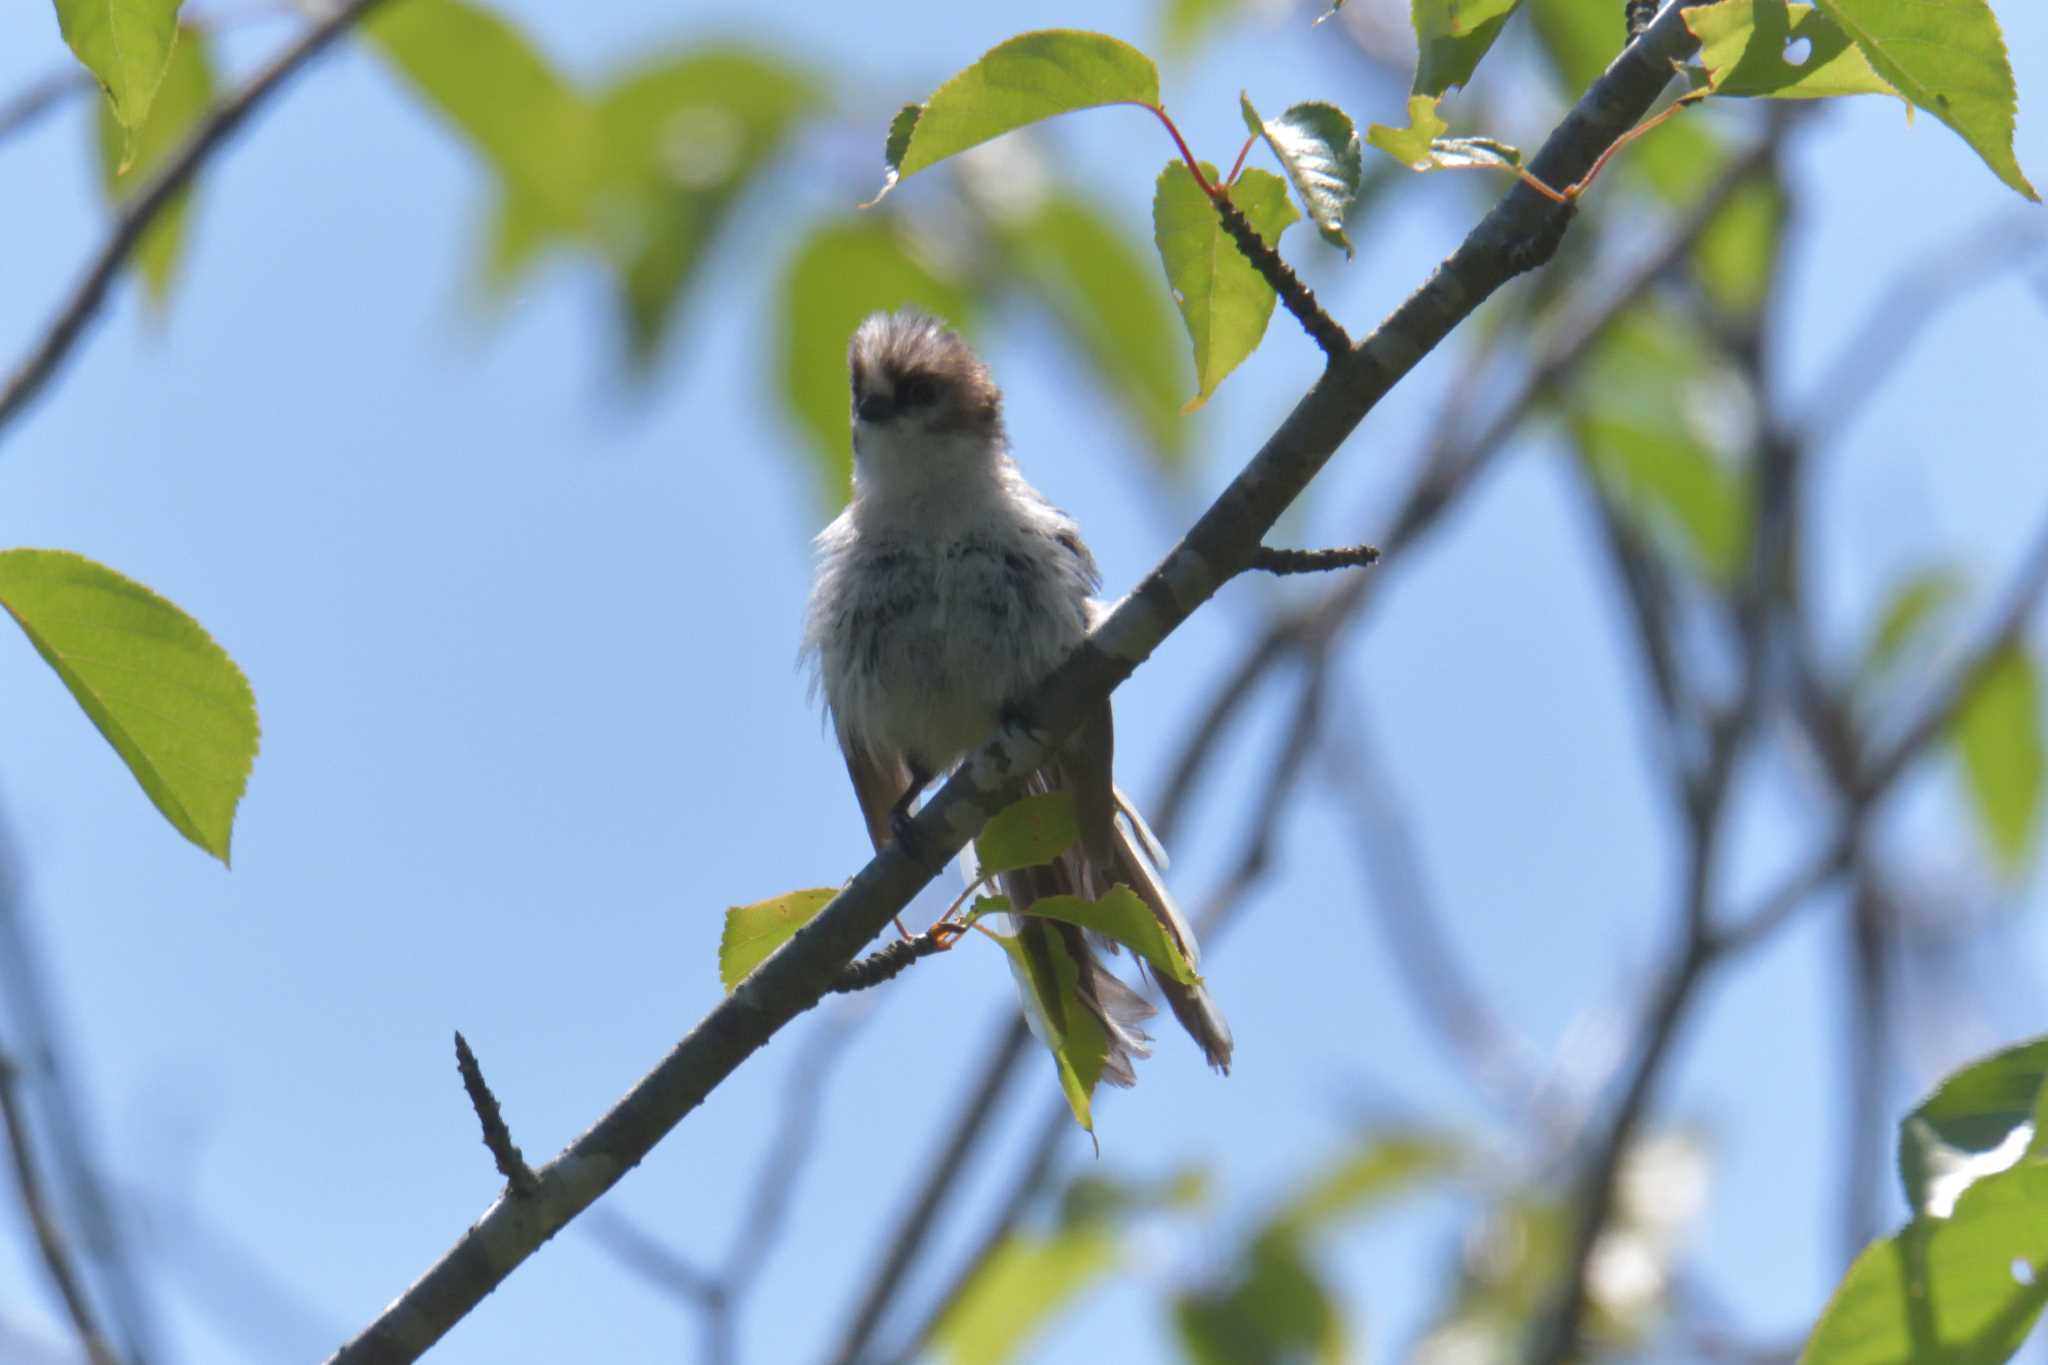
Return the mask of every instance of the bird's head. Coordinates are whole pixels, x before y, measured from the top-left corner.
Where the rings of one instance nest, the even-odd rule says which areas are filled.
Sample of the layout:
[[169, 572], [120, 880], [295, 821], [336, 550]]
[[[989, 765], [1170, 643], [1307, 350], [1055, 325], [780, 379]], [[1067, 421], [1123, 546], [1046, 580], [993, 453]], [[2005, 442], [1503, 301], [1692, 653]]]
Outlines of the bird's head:
[[849, 347], [855, 477], [862, 494], [909, 494], [952, 485], [995, 470], [1006, 452], [1000, 392], [982, 361], [958, 335], [930, 316], [908, 308], [872, 314], [857, 327]]

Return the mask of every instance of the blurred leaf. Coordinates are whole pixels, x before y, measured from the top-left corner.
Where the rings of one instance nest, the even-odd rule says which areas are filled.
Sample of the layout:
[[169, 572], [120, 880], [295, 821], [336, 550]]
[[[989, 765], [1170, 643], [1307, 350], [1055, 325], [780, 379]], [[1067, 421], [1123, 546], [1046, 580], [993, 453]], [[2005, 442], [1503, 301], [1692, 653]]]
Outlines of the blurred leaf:
[[88, 68], [105, 93], [115, 120], [132, 135], [143, 126], [171, 61], [179, 33], [177, 18], [181, 0], [54, 0], [61, 35], [80, 62]]
[[729, 994], [762, 962], [820, 912], [838, 893], [836, 888], [818, 888], [792, 892], [750, 905], [728, 908], [719, 950], [719, 973], [723, 987]]
[[790, 257], [781, 287], [781, 386], [796, 420], [808, 438], [825, 503], [835, 511], [846, 499], [850, 485], [851, 460], [847, 346], [856, 325], [872, 311], [914, 304], [958, 327], [972, 325], [975, 301], [963, 286], [940, 273], [915, 251], [885, 214], [821, 225]]
[[1206, 1170], [1189, 1166], [1164, 1179], [1141, 1182], [1086, 1173], [1072, 1178], [1060, 1200], [1059, 1224], [1064, 1227], [1085, 1224], [1097, 1224], [1146, 1212], [1183, 1211], [1199, 1206], [1209, 1198], [1210, 1177]]
[[1023, 218], [998, 224], [1018, 266], [1017, 281], [1041, 297], [1086, 353], [1097, 378], [1130, 405], [1163, 465], [1177, 469], [1188, 451], [1188, 428], [1180, 413], [1186, 373], [1178, 359], [1174, 316], [1149, 274], [1146, 258], [1119, 229], [1083, 200], [1066, 193], [1052, 193]]
[[1403, 129], [1374, 123], [1368, 127], [1367, 141], [1407, 169], [1427, 170], [1432, 168], [1431, 144], [1449, 128], [1437, 112], [1437, 100], [1431, 96], [1413, 95], [1407, 101], [1409, 126]]
[[1158, 972], [1182, 984], [1193, 985], [1201, 981], [1178, 944], [1143, 901], [1126, 886], [1119, 884], [1094, 901], [1071, 895], [1043, 896], [1021, 911], [1011, 906], [1011, 912], [1076, 925], [1131, 948]]
[[80, 555], [64, 551], [15, 549], [0, 552], [0, 602], [130, 770], [158, 810], [192, 843], [228, 864], [234, 817], [257, 752], [260, 732], [253, 694], [241, 670], [196, 621], [148, 588]]
[[1675, 536], [1701, 573], [1716, 582], [1730, 582], [1745, 560], [1749, 534], [1749, 500], [1746, 475], [1722, 462], [1712, 424], [1731, 411], [1730, 386], [1740, 382], [1721, 369], [1707, 343], [1684, 321], [1652, 307], [1638, 307], [1609, 330], [1583, 368], [1569, 398], [1568, 425], [1580, 449], [1612, 496], [1657, 539]]
[[884, 153], [891, 153], [884, 193], [899, 179], [1011, 130], [1069, 111], [1124, 102], [1156, 107], [1159, 98], [1157, 69], [1141, 51], [1107, 35], [1069, 30], [1044, 30], [1011, 37], [939, 87], [911, 121], [907, 108], [893, 121]]
[[1080, 838], [1072, 793], [1055, 791], [1022, 797], [989, 819], [974, 841], [978, 870], [985, 878], [1021, 868], [1050, 863]]
[[1013, 1230], [991, 1254], [935, 1323], [931, 1340], [941, 1358], [956, 1365], [1000, 1365], [1016, 1357], [1055, 1316], [1116, 1266], [1117, 1239], [1099, 1224], [1066, 1227], [1046, 1237]]
[[1701, 233], [1693, 252], [1700, 285], [1711, 302], [1729, 316], [1751, 319], [1760, 313], [1777, 272], [1777, 263], [1786, 221], [1783, 191], [1774, 180], [1750, 178], [1737, 188]]
[[1917, 647], [1927, 632], [1949, 617], [1967, 593], [1967, 585], [1959, 571], [1949, 566], [1936, 566], [1913, 573], [1895, 586], [1866, 643], [1856, 672], [1859, 680], [1873, 679], [1888, 672]]
[[1991, 665], [1956, 712], [1951, 734], [1980, 824], [2000, 867], [2009, 874], [2017, 874], [2030, 859], [2040, 809], [2043, 775], [2042, 703], [2040, 673], [2031, 657], [2019, 646], [2010, 646]]
[[1161, 13], [1162, 44], [1169, 56], [1182, 57], [1193, 51], [1219, 23], [1231, 16], [1240, 8], [1241, 0], [1165, 0]]
[[1627, 39], [1623, 8], [1620, 4], [1590, 3], [1586, 0], [1528, 0], [1528, 14], [1561, 92], [1573, 100], [1583, 94], [1620, 52]]
[[1344, 1325], [1334, 1298], [1297, 1246], [1283, 1240], [1260, 1240], [1249, 1251], [1236, 1277], [1226, 1285], [1181, 1295], [1175, 1303], [1175, 1322], [1185, 1356], [1196, 1365], [1245, 1365], [1262, 1362], [1319, 1362], [1335, 1365], [1347, 1358]]
[[1940, 1362], [1944, 1365], [1993, 1365], [2011, 1358], [2030, 1332], [2048, 1295], [2048, 1165], [2030, 1163], [1979, 1181], [1963, 1193], [1948, 1219], [1916, 1219], [1894, 1237], [1874, 1243], [1853, 1263], [1818, 1322], [1801, 1358], [1805, 1365], [1899, 1365], [1903, 1362]]
[[2013, 151], [2016, 111], [2016, 89], [2002, 34], [1988, 0], [1819, 0], [1819, 8], [1849, 34], [1877, 74], [1913, 103], [1931, 113], [1961, 135], [2003, 182], [2031, 201], [2041, 199], [2022, 172]]
[[[1701, 43], [1697, 61], [1705, 72], [1705, 84], [1719, 95], [1819, 98], [1860, 94], [1898, 94], [1873, 68], [1840, 27], [1810, 4], [1787, 4], [1785, 0], [1722, 0], [1684, 10], [1684, 21]], [[1789, 44], [1805, 43], [1797, 61], [1787, 56]]]
[[[118, 205], [149, 179], [148, 174], [177, 146], [210, 108], [216, 88], [203, 32], [182, 28], [146, 119], [134, 130], [122, 128], [109, 102], [101, 101], [97, 123], [102, 179], [110, 203]], [[161, 209], [134, 249], [133, 263], [141, 275], [151, 304], [159, 309], [165, 305], [180, 256], [192, 190], [189, 185]]]
[[1263, 138], [1282, 166], [1319, 234], [1350, 256], [1353, 248], [1344, 231], [1345, 218], [1361, 188], [1362, 162], [1359, 138], [1351, 118], [1334, 105], [1318, 102], [1298, 103], [1270, 122], [1261, 118], [1246, 95], [1241, 94], [1241, 113], [1249, 131]]
[[[1153, 204], [1154, 239], [1194, 352], [1198, 392], [1187, 408], [1197, 408], [1260, 343], [1277, 298], [1272, 288], [1226, 234], [1213, 204], [1181, 161], [1170, 161], [1157, 179]], [[1281, 178], [1256, 169], [1246, 169], [1228, 194], [1266, 243], [1276, 244], [1285, 228], [1299, 219]], [[1218, 180], [1215, 168], [1203, 162], [1203, 173], [1213, 185]]]
[[[1693, 202], [1704, 184], [1711, 183], [1723, 168], [1728, 154], [1722, 138], [1713, 131], [1711, 123], [1690, 112], [1664, 121], [1630, 144], [1625, 154], [1609, 164], [1608, 173], [1621, 169], [1669, 204], [1683, 206]], [[1777, 191], [1774, 181], [1750, 176], [1731, 197], [1731, 201], [1754, 191], [1775, 196]], [[1731, 214], [1725, 205], [1716, 222], [1723, 221]]]
[[2048, 1080], [2048, 1037], [2003, 1050], [1953, 1073], [1901, 1122], [1898, 1155], [1900, 1174], [1908, 1206], [1917, 1215], [1948, 1216], [1962, 1191], [1977, 1179], [2004, 1170], [2020, 1160], [2035, 1135], [2031, 1127], [2037, 1103]]
[[1314, 1176], [1269, 1219], [1265, 1236], [1299, 1240], [1328, 1231], [1337, 1223], [1382, 1200], [1408, 1192], [1425, 1181], [1454, 1169], [1462, 1159], [1459, 1146], [1443, 1136], [1422, 1133], [1372, 1137], [1328, 1168]]
[[1079, 968], [1061, 934], [1025, 918], [1015, 935], [994, 935], [1007, 955], [1023, 999], [1027, 1022], [1053, 1055], [1063, 1091], [1078, 1125], [1093, 1134], [1091, 1100], [1107, 1058], [1108, 1039], [1101, 1023], [1079, 995]]
[[559, 231], [574, 234], [586, 229], [601, 158], [599, 127], [593, 110], [514, 26], [488, 11], [454, 0], [408, 0], [380, 8], [363, 24], [365, 34], [422, 97], [466, 137], [508, 187]]
[[1412, 20], [1419, 47], [1413, 94], [1440, 97], [1453, 87], [1465, 85], [1521, 0], [1412, 0]]

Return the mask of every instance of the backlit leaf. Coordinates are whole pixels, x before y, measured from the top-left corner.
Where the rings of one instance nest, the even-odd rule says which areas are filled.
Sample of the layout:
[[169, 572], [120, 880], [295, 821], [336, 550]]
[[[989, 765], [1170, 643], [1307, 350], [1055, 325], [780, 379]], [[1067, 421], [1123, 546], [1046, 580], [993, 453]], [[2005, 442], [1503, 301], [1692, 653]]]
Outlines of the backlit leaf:
[[1155, 970], [1183, 984], [1194, 985], [1201, 981], [1177, 943], [1143, 901], [1126, 886], [1117, 885], [1095, 901], [1067, 894], [1041, 897], [1024, 910], [1010, 912], [1072, 924], [1123, 944], [1142, 956]]
[[103, 88], [118, 124], [132, 133], [144, 124], [169, 64], [178, 36], [177, 16], [181, 0], [54, 0], [62, 38]]
[[1901, 1122], [1898, 1155], [1900, 1175], [1908, 1206], [1917, 1215], [1948, 1217], [1963, 1190], [1978, 1179], [2013, 1166], [2038, 1138], [2031, 1124], [2048, 1075], [2048, 1039], [2039, 1039], [1998, 1052], [1953, 1073]]
[[1419, 51], [1413, 89], [1414, 94], [1440, 97], [1454, 87], [1465, 85], [1521, 0], [1412, 0], [1412, 20]]
[[1005, 951], [1020, 991], [1028, 1023], [1052, 1053], [1062, 1090], [1078, 1125], [1092, 1134], [1092, 1095], [1100, 1080], [1109, 1048], [1104, 1027], [1079, 994], [1080, 968], [1060, 933], [1050, 931], [1045, 925], [1022, 920], [1016, 934], [994, 936]]
[[2031, 656], [2015, 645], [1999, 655], [1956, 712], [1952, 733], [1971, 802], [1996, 860], [2005, 871], [2014, 875], [2026, 865], [2034, 846], [2043, 786], [2042, 692], [2039, 671]]
[[1106, 1277], [1118, 1262], [1117, 1238], [1097, 1222], [1065, 1227], [1047, 1236], [1013, 1230], [993, 1252], [944, 1311], [933, 1328], [932, 1341], [941, 1359], [953, 1365], [1001, 1365], [1016, 1358], [1048, 1323], [1092, 1285]]
[[1939, 566], [1913, 574], [1895, 587], [1867, 641], [1858, 670], [1859, 677], [1871, 678], [1885, 673], [1911, 652], [1928, 631], [1936, 626], [1962, 602], [1968, 588], [1961, 574], [1951, 567]]
[[[1158, 176], [1153, 204], [1154, 240], [1193, 349], [1198, 391], [1190, 409], [1207, 400], [1225, 377], [1255, 349], [1263, 335], [1276, 302], [1275, 292], [1224, 230], [1214, 206], [1182, 162], [1172, 160]], [[1267, 244], [1276, 244], [1284, 228], [1300, 219], [1279, 176], [1247, 168], [1229, 191], [1231, 199]], [[1203, 173], [1215, 184], [1216, 168], [1203, 163]]]
[[728, 908], [719, 949], [719, 975], [725, 990], [730, 993], [742, 980], [829, 904], [838, 892], [831, 887], [796, 891], [749, 905]]
[[[1685, 9], [1683, 18], [1701, 44], [1698, 60], [1710, 88], [1720, 95], [1816, 98], [1860, 94], [1898, 94], [1872, 67], [1844, 30], [1811, 4], [1787, 4], [1785, 0], [1722, 0], [1718, 3]], [[1788, 48], [1799, 57], [1795, 63], [1788, 55]]]
[[1431, 144], [1449, 128], [1437, 112], [1437, 100], [1432, 96], [1414, 95], [1407, 100], [1409, 127], [1399, 128], [1377, 124], [1369, 125], [1367, 141], [1405, 167], [1420, 171], [1434, 169]]
[[[149, 173], [182, 142], [213, 102], [215, 84], [203, 31], [182, 28], [146, 119], [135, 129], [122, 128], [109, 102], [101, 102], [97, 121], [102, 181], [111, 203], [119, 204], [149, 180]], [[190, 183], [160, 210], [137, 244], [132, 259], [143, 280], [150, 303], [159, 308], [165, 305], [181, 252], [192, 191]]]
[[993, 876], [1020, 868], [1048, 864], [1078, 840], [1079, 830], [1072, 794], [1063, 790], [1023, 797], [989, 819], [975, 840], [976, 865], [983, 876]]
[[17, 549], [0, 551], [0, 602], [121, 758], [157, 808], [182, 835], [226, 864], [229, 860], [233, 820], [257, 751], [260, 733], [253, 695], [240, 669], [196, 621], [148, 588], [80, 555], [64, 551]]

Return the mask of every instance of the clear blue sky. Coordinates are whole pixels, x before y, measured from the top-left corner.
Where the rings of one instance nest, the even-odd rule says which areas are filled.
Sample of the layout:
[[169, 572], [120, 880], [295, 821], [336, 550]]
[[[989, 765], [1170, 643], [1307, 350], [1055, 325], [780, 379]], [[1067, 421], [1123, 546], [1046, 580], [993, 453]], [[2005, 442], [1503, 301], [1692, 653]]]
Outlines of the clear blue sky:
[[[424, 1270], [498, 1190], [449, 1057], [451, 1029], [471, 1038], [530, 1157], [557, 1151], [641, 1074], [717, 997], [714, 954], [724, 906], [848, 876], [866, 857], [851, 795], [793, 663], [817, 502], [774, 398], [771, 266], [874, 165], [879, 124], [807, 137], [783, 192], [756, 197], [716, 250], [679, 336], [642, 395], [619, 383], [603, 283], [585, 266], [554, 268], [498, 313], [477, 313], [464, 290], [488, 183], [472, 156], [358, 47], [297, 81], [206, 174], [180, 289], [160, 321], [125, 284], [76, 357], [0, 450], [0, 544], [71, 547], [149, 583], [201, 619], [250, 675], [264, 741], [224, 872], [164, 824], [23, 640], [0, 633], [0, 796], [105, 1166], [147, 1202], [166, 1358], [199, 1362], [317, 1357]], [[1346, 659], [1343, 707], [1370, 718], [1462, 952], [1497, 1007], [1540, 1049], [1586, 1058], [1616, 1039], [1671, 924], [1674, 834], [1647, 758], [1647, 712], [1618, 604], [1554, 448], [1529, 440], [1409, 563]], [[1130, 1271], [1042, 1343], [1040, 1359], [1171, 1359], [1160, 1306], [1231, 1230], [1372, 1118], [1491, 1130], [1389, 972], [1332, 797], [1319, 788], [1285, 831], [1279, 868], [1209, 965], [1240, 1042], [1236, 1074], [1218, 1081], [1178, 1035], [1098, 1114], [1105, 1172], [1219, 1169], [1209, 1221], [1161, 1226]], [[1940, 556], [1993, 583], [2048, 506], [2048, 321], [2035, 274], [1976, 292], [1935, 318], [1823, 471], [1816, 573], [1830, 641], [1847, 644], [1894, 576]], [[1661, 1106], [1710, 1140], [1715, 1171], [1695, 1264], [1743, 1325], [1767, 1337], [1803, 1328], [1837, 1276], [1839, 931], [1823, 909], [1709, 999]], [[742, 1328], [749, 1360], [805, 1360], [838, 1328], [866, 1261], [1013, 996], [998, 954], [975, 950], [924, 967], [875, 998], [826, 1096], [825, 1142]], [[1941, 125], [1873, 99], [1829, 110], [1798, 143], [1802, 228], [1792, 255], [1783, 390], [1803, 402], [1890, 272], [2017, 201]], [[567, 69], [595, 75], [657, 44], [743, 32], [834, 70], [853, 118], [881, 117], [1015, 30], [1080, 24], [1156, 47], [1153, 5], [665, 6], [569, 7], [504, 3]], [[1020, 313], [989, 334], [1021, 461], [1085, 526], [1117, 592], [1170, 544], [1194, 496], [1164, 491], [1037, 322]], [[520, 1270], [436, 1352], [446, 1362], [690, 1359], [696, 1326], [572, 1228]], [[813, 1017], [740, 1072], [616, 1192], [615, 1203], [702, 1261], [721, 1255], [781, 1105], [781, 1079]], [[105, 228], [83, 104], [0, 146], [12, 210], [0, 298], [0, 356], [19, 352]], [[1318, 95], [1389, 121], [1400, 100], [1296, 11], [1240, 24], [1167, 77], [1166, 99], [1207, 156], [1238, 144], [1240, 86], [1265, 106]], [[1435, 1305], [1467, 1206], [1423, 1203], [1338, 1240], [1328, 1264], [1375, 1359], [1394, 1359]], [[1123, 781], [1145, 800], [1251, 612], [1241, 587], [1179, 634], [1118, 696]], [[1349, 267], [1294, 244], [1334, 312], [1362, 327], [1410, 291], [1470, 221], [1470, 187], [1435, 180], [1369, 233]], [[1292, 528], [1307, 544], [1358, 539], [1357, 512], [1409, 468], [1450, 365], [1439, 356], [1365, 424]], [[1280, 325], [1199, 422], [1199, 489], [1219, 487], [1314, 376], [1314, 348]], [[2037, 876], [1991, 977], [2002, 990], [1918, 1051], [1919, 1075], [2048, 1022], [2032, 982], [2048, 964]], [[1141, 114], [1117, 110], [1057, 127], [1051, 143], [1136, 233], [1163, 146]], [[1278, 715], [1241, 741], [1178, 842], [1175, 882], [1198, 902], [1224, 868]], [[1760, 886], [1813, 836], [1798, 774], [1760, 773], [1745, 787], [1735, 881]], [[2047, 185], [2048, 13], [1999, 4], [2023, 97], [2019, 159]], [[261, 1265], [280, 1291], [232, 1324], [209, 1306], [187, 1209]], [[1925, 872], [1960, 897], [1986, 893], [1938, 770], [1906, 800], [1909, 824], [1953, 852]], [[46, 5], [0, 12], [0, 92], [17, 88], [64, 58]], [[23, 1237], [0, 1239], [0, 1315], [62, 1337]], [[1001, 1141], [1033, 1127], [1054, 1079], [1035, 1062]], [[237, 27], [238, 70], [287, 35], [286, 23]], [[984, 1206], [1015, 1168], [998, 1159], [969, 1192]]]

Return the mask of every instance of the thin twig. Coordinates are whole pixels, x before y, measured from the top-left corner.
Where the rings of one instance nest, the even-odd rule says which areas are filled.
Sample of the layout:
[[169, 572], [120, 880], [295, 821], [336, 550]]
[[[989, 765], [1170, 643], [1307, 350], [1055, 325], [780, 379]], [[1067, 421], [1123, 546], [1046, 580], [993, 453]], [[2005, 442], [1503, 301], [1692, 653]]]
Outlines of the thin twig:
[[1249, 222], [1230, 198], [1227, 189], [1218, 189], [1210, 197], [1225, 228], [1240, 251], [1274, 289], [1284, 305], [1332, 362], [1349, 352], [1353, 343], [1343, 328], [1325, 312], [1310, 289]]
[[461, 1032], [454, 1033], [455, 1050], [462, 1084], [480, 1123], [484, 1143], [492, 1155], [498, 1171], [505, 1177], [513, 1193], [522, 1197], [531, 1196], [537, 1188], [537, 1177], [514, 1142], [503, 1118], [499, 1103], [486, 1082], [473, 1052]]
[[0, 388], [0, 430], [12, 422], [52, 377], [102, 303], [113, 279], [148, 229], [209, 158], [270, 94], [384, 0], [348, 0], [330, 15], [311, 26], [295, 42], [208, 115], [135, 193], [121, 204], [110, 235], [31, 351]]
[[1379, 550], [1369, 545], [1315, 549], [1295, 549], [1259, 547], [1247, 568], [1279, 576], [1327, 572], [1351, 568], [1368, 567], [1377, 563], [1381, 557]]
[[958, 939], [957, 926], [935, 926], [911, 938], [893, 941], [882, 949], [850, 963], [838, 973], [828, 989], [835, 993], [852, 993], [868, 989], [892, 979], [918, 960], [950, 949]]
[[86, 1357], [95, 1365], [118, 1365], [118, 1359], [100, 1326], [50, 1201], [32, 1148], [32, 1138], [17, 1089], [18, 1071], [12, 1059], [0, 1055], [0, 1113], [12, 1153], [18, 1195], [32, 1227], [46, 1269], [65, 1306]]

